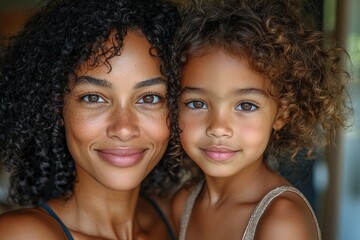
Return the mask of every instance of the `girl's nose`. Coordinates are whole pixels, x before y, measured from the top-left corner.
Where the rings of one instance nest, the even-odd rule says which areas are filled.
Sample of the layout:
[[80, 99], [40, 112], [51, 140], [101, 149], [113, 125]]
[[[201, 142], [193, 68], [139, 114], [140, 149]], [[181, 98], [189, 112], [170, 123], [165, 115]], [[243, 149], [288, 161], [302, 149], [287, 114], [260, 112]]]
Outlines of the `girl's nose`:
[[223, 137], [228, 138], [233, 136], [233, 130], [230, 123], [230, 116], [226, 115], [224, 111], [219, 111], [221, 112], [216, 111], [209, 114], [209, 122], [206, 132], [207, 130], [207, 135], [210, 137], [221, 138]]

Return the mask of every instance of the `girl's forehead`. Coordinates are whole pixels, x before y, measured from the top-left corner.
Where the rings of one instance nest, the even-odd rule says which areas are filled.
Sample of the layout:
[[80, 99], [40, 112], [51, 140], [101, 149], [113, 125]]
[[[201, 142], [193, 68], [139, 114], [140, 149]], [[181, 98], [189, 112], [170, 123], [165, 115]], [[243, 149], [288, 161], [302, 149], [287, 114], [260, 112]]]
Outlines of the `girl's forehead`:
[[[232, 83], [236, 84], [249, 83], [253, 82], [252, 85], [262, 85], [267, 81], [264, 81], [264, 77], [252, 69], [244, 58], [239, 58], [235, 56], [229, 54], [222, 49], [218, 49], [217, 51], [213, 51], [204, 55], [197, 57], [192, 57], [188, 59], [188, 61], [183, 70], [182, 79], [182, 83], [196, 84], [202, 82], [201, 84], [218, 81], [229, 84]], [[220, 85], [218, 86], [223, 88], [227, 86]]]
[[218, 91], [226, 89], [230, 92], [234, 89], [249, 88], [259, 89], [268, 95], [276, 96], [276, 95], [271, 83], [265, 75], [254, 70], [250, 65], [247, 58], [242, 55], [238, 55], [230, 54], [226, 49], [218, 48], [201, 55], [189, 57], [183, 69], [181, 80], [181, 87], [206, 87], [213, 86], [214, 90]]
[[198, 57], [216, 52], [221, 51], [235, 58], [243, 59], [247, 60], [248, 58], [247, 54], [245, 50], [245, 45], [242, 44], [238, 42], [226, 41], [224, 40], [223, 42], [219, 42], [215, 43], [207, 42], [196, 44], [191, 45], [183, 50], [183, 52], [188, 57], [186, 58]]

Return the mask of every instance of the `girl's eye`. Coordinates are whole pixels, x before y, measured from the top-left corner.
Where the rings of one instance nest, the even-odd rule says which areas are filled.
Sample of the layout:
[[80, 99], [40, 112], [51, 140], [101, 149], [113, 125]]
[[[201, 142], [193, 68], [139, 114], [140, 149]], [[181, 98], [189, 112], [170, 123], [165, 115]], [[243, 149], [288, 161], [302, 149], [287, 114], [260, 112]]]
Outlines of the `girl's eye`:
[[96, 94], [88, 94], [90, 95], [86, 95], [81, 98], [86, 102], [91, 103], [105, 103], [105, 100], [100, 96]]
[[161, 98], [161, 97], [158, 96], [153, 94], [149, 94], [151, 95], [147, 95], [141, 98], [138, 102], [138, 103], [151, 104], [155, 104], [159, 102], [160, 102]]
[[249, 102], [242, 102], [244, 103], [239, 103], [241, 104], [237, 105], [236, 110], [248, 112], [254, 111], [259, 108], [255, 105]]
[[184, 105], [186, 105], [190, 108], [195, 109], [206, 109], [207, 107], [206, 103], [205, 103], [201, 101], [191, 101], [189, 102], [188, 102]]

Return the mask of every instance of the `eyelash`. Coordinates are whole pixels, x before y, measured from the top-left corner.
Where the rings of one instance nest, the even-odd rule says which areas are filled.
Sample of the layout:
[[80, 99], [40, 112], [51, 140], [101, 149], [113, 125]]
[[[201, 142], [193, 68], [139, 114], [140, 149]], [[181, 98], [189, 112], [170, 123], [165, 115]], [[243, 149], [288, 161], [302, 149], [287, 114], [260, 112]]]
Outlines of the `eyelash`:
[[[95, 104], [104, 103], [108, 102], [99, 94], [95, 93], [87, 93], [87, 94], [80, 97], [82, 101], [86, 102], [88, 104]], [[90, 96], [94, 96], [98, 98], [97, 100], [98, 100], [99, 101], [92, 102], [93, 101], [89, 101], [89, 97], [92, 97]], [[99, 100], [99, 99], [103, 99], [102, 100], [100, 103]]]
[[[188, 106], [188, 108], [196, 110], [201, 109], [205, 109], [207, 108], [207, 104], [204, 101], [200, 100], [190, 100], [188, 101], [187, 101], [184, 103], [187, 108]], [[200, 108], [198, 108], [194, 106], [194, 103], [201, 103], [204, 105]], [[206, 108], [202, 108], [205, 106], [206, 106]], [[191, 105], [193, 106], [190, 106]]]
[[[147, 93], [140, 98], [137, 102], [137, 104], [141, 104], [154, 105], [158, 104], [162, 102], [163, 102], [164, 98], [164, 97], [159, 95], [158, 93], [149, 92]], [[156, 97], [158, 100], [154, 103], [155, 102], [150, 103], [146, 103], [144, 100], [144, 98], [149, 97], [149, 96], [153, 97], [153, 101]]]
[[[255, 104], [251, 102], [245, 102], [247, 101], [243, 102], [242, 102], [238, 104], [237, 105], [235, 109], [238, 111], [251, 112], [256, 111], [259, 107]], [[245, 105], [251, 105], [251, 109], [249, 110], [241, 110], [237, 108], [242, 105], [243, 105], [247, 104]], [[242, 106], [241, 108], [243, 108]]]
[[[205, 109], [209, 108], [208, 107], [204, 100], [189, 100], [184, 103], [186, 107], [187, 107], [194, 110]], [[239, 111], [250, 112], [256, 111], [259, 107], [255, 104], [251, 102], [246, 102], [241, 102], [240, 103], [236, 105], [235, 110]], [[243, 110], [243, 108], [245, 104], [248, 105], [250, 105], [250, 110]], [[195, 108], [194, 103], [200, 103], [203, 105], [200, 107], [196, 107]], [[241, 107], [241, 109], [237, 109], [240, 107]]]
[[[157, 93], [147, 93], [141, 97], [136, 103], [138, 104], [142, 104], [153, 105], [163, 102], [164, 98], [165, 97], [161, 96]], [[87, 94], [80, 97], [80, 99], [88, 104], [95, 104], [104, 103], [108, 102], [99, 94], [95, 93], [87, 93]], [[155, 98], [156, 99], [157, 99], [155, 103], [154, 102], [150, 103], [146, 103], [143, 99], [150, 96], [153, 97], [153, 102]], [[98, 98], [97, 101], [89, 101], [89, 97], [93, 97], [93, 96]], [[102, 100], [99, 102], [100, 98]]]

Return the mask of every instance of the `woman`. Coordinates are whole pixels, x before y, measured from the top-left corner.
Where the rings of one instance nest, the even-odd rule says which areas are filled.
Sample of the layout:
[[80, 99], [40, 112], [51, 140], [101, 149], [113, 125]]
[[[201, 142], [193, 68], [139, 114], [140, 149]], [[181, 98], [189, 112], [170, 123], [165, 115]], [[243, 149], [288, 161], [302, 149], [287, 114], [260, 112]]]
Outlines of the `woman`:
[[[127, 0], [81, 0], [57, 1], [51, 0], [30, 19], [16, 37], [12, 39], [5, 52], [1, 69], [1, 116], [6, 116], [1, 119], [1, 157], [7, 170], [12, 171], [10, 197], [18, 205], [36, 205], [32, 208], [23, 208], [0, 216], [0, 235], [7, 239], [19, 239], [24, 237], [38, 239], [163, 239], [172, 238], [172, 232], [162, 213], [138, 204], [141, 183], [159, 161], [159, 166], [147, 177], [141, 193], [149, 197], [159, 186], [164, 194], [178, 178], [165, 168], [164, 160], [160, 160], [165, 153], [170, 135], [167, 120], [168, 110], [166, 100], [167, 77], [171, 75], [167, 68], [171, 40], [177, 24], [178, 15], [175, 6], [157, 1]], [[142, 200], [148, 207], [153, 204]]]

